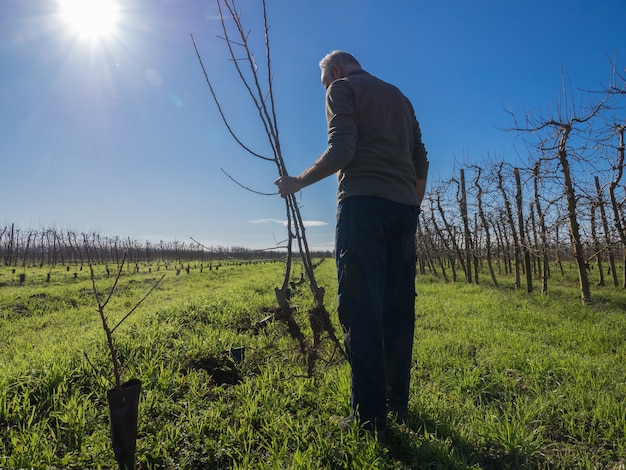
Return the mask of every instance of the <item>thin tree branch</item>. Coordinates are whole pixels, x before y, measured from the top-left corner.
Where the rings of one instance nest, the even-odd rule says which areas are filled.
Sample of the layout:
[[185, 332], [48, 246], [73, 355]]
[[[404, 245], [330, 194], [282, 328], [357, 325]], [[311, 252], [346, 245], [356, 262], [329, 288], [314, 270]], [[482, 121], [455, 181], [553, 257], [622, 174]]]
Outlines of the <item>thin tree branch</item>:
[[135, 305], [115, 326], [111, 331], [113, 334], [117, 328], [135, 311], [152, 292], [158, 286], [165, 276], [165, 272], [156, 283], [152, 285], [150, 289]]
[[253, 156], [268, 161], [275, 161], [275, 158], [266, 157], [255, 152], [248, 147], [240, 140], [231, 127], [227, 119], [219, 101], [209, 78], [192, 34], [191, 36], [190, 34], [194, 48], [212, 96], [217, 107], [222, 120], [230, 134], [234, 139], [242, 148]]
[[230, 179], [236, 184], [244, 189], [245, 189], [255, 194], [266, 196], [273, 196], [279, 194], [278, 192], [270, 193], [266, 193], [257, 191], [250, 188], [244, 185], [238, 181], [224, 170], [225, 169], [221, 168], [219, 169]]

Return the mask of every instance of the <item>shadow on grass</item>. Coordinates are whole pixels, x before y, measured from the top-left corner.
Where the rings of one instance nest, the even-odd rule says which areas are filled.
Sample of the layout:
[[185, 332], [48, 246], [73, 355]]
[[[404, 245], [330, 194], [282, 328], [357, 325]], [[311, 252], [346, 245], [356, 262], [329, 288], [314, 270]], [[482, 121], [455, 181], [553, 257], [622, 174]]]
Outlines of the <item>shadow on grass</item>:
[[389, 429], [386, 446], [389, 458], [397, 461], [409, 468], [438, 469], [463, 469], [476, 468], [492, 470], [505, 469], [534, 468], [542, 468], [542, 463], [535, 458], [529, 459], [523, 455], [510, 455], [489, 447], [479, 448], [474, 444], [467, 442], [446, 425], [432, 421], [410, 412], [408, 423], [401, 425], [393, 424]]

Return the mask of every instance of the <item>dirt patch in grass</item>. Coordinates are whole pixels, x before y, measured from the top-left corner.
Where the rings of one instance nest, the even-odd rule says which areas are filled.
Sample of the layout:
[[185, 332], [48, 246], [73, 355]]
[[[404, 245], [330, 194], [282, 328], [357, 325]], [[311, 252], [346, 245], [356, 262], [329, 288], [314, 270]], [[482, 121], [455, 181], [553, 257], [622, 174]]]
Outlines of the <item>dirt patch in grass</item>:
[[183, 373], [187, 373], [192, 370], [203, 370], [209, 374], [214, 382], [218, 385], [235, 385], [241, 383], [242, 379], [242, 375], [233, 359], [224, 354], [219, 356], [210, 356], [198, 358], [189, 358], [182, 367]]

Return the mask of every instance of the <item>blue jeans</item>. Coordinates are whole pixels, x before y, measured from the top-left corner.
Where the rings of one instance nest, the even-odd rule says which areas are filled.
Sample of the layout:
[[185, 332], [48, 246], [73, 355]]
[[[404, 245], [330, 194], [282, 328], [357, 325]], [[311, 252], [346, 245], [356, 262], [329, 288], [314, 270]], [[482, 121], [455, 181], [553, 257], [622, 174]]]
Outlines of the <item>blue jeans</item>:
[[344, 332], [351, 368], [351, 403], [354, 412], [365, 425], [380, 432], [386, 429], [388, 409], [404, 420], [407, 414], [415, 316], [415, 282], [416, 250], [415, 237], [419, 207], [399, 204], [382, 198], [370, 196], [353, 196], [341, 201], [338, 206], [336, 233], [336, 260], [338, 275], [338, 313]]

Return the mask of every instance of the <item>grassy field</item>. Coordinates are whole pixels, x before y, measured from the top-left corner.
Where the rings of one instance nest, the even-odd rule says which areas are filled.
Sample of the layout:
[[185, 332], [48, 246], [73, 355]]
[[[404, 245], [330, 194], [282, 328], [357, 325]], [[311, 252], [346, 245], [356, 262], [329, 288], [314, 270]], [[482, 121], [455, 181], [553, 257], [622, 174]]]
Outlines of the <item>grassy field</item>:
[[[314, 376], [307, 379], [299, 348], [282, 322], [269, 322], [265, 328], [253, 328], [276, 304], [273, 289], [281, 283], [282, 264], [262, 264], [234, 264], [211, 269], [191, 265], [189, 272], [154, 266], [127, 267], [107, 311], [112, 324], [130, 310], [165, 271], [168, 275], [133, 315], [114, 334], [124, 366], [123, 379], [139, 378], [142, 382], [136, 464], [142, 469], [258, 469], [575, 468], [622, 469], [626, 463], [626, 292], [609, 287], [594, 290], [592, 306], [581, 307], [573, 271], [568, 279], [552, 280], [548, 296], [515, 291], [505, 279], [499, 289], [462, 283], [446, 284], [427, 276], [417, 278], [417, 320], [409, 424], [393, 427], [385, 447], [355, 427], [343, 432], [329, 417], [349, 414], [349, 369], [328, 344]], [[97, 313], [87, 267], [54, 268], [47, 283], [48, 267], [12, 271], [0, 267], [0, 469], [115, 469], [109, 438], [109, 420], [105, 394], [110, 384], [91, 367], [109, 370], [104, 333]], [[317, 268], [318, 282], [327, 289], [326, 304], [336, 321], [334, 263], [328, 259]], [[305, 325], [305, 311], [311, 306], [305, 285], [293, 297], [299, 323]], [[104, 266], [95, 266], [98, 289], [103, 292], [112, 285], [114, 273], [108, 278]], [[228, 351], [243, 345], [246, 353], [242, 363], [233, 362]], [[22, 285], [17, 277], [22, 271], [27, 277]]]

